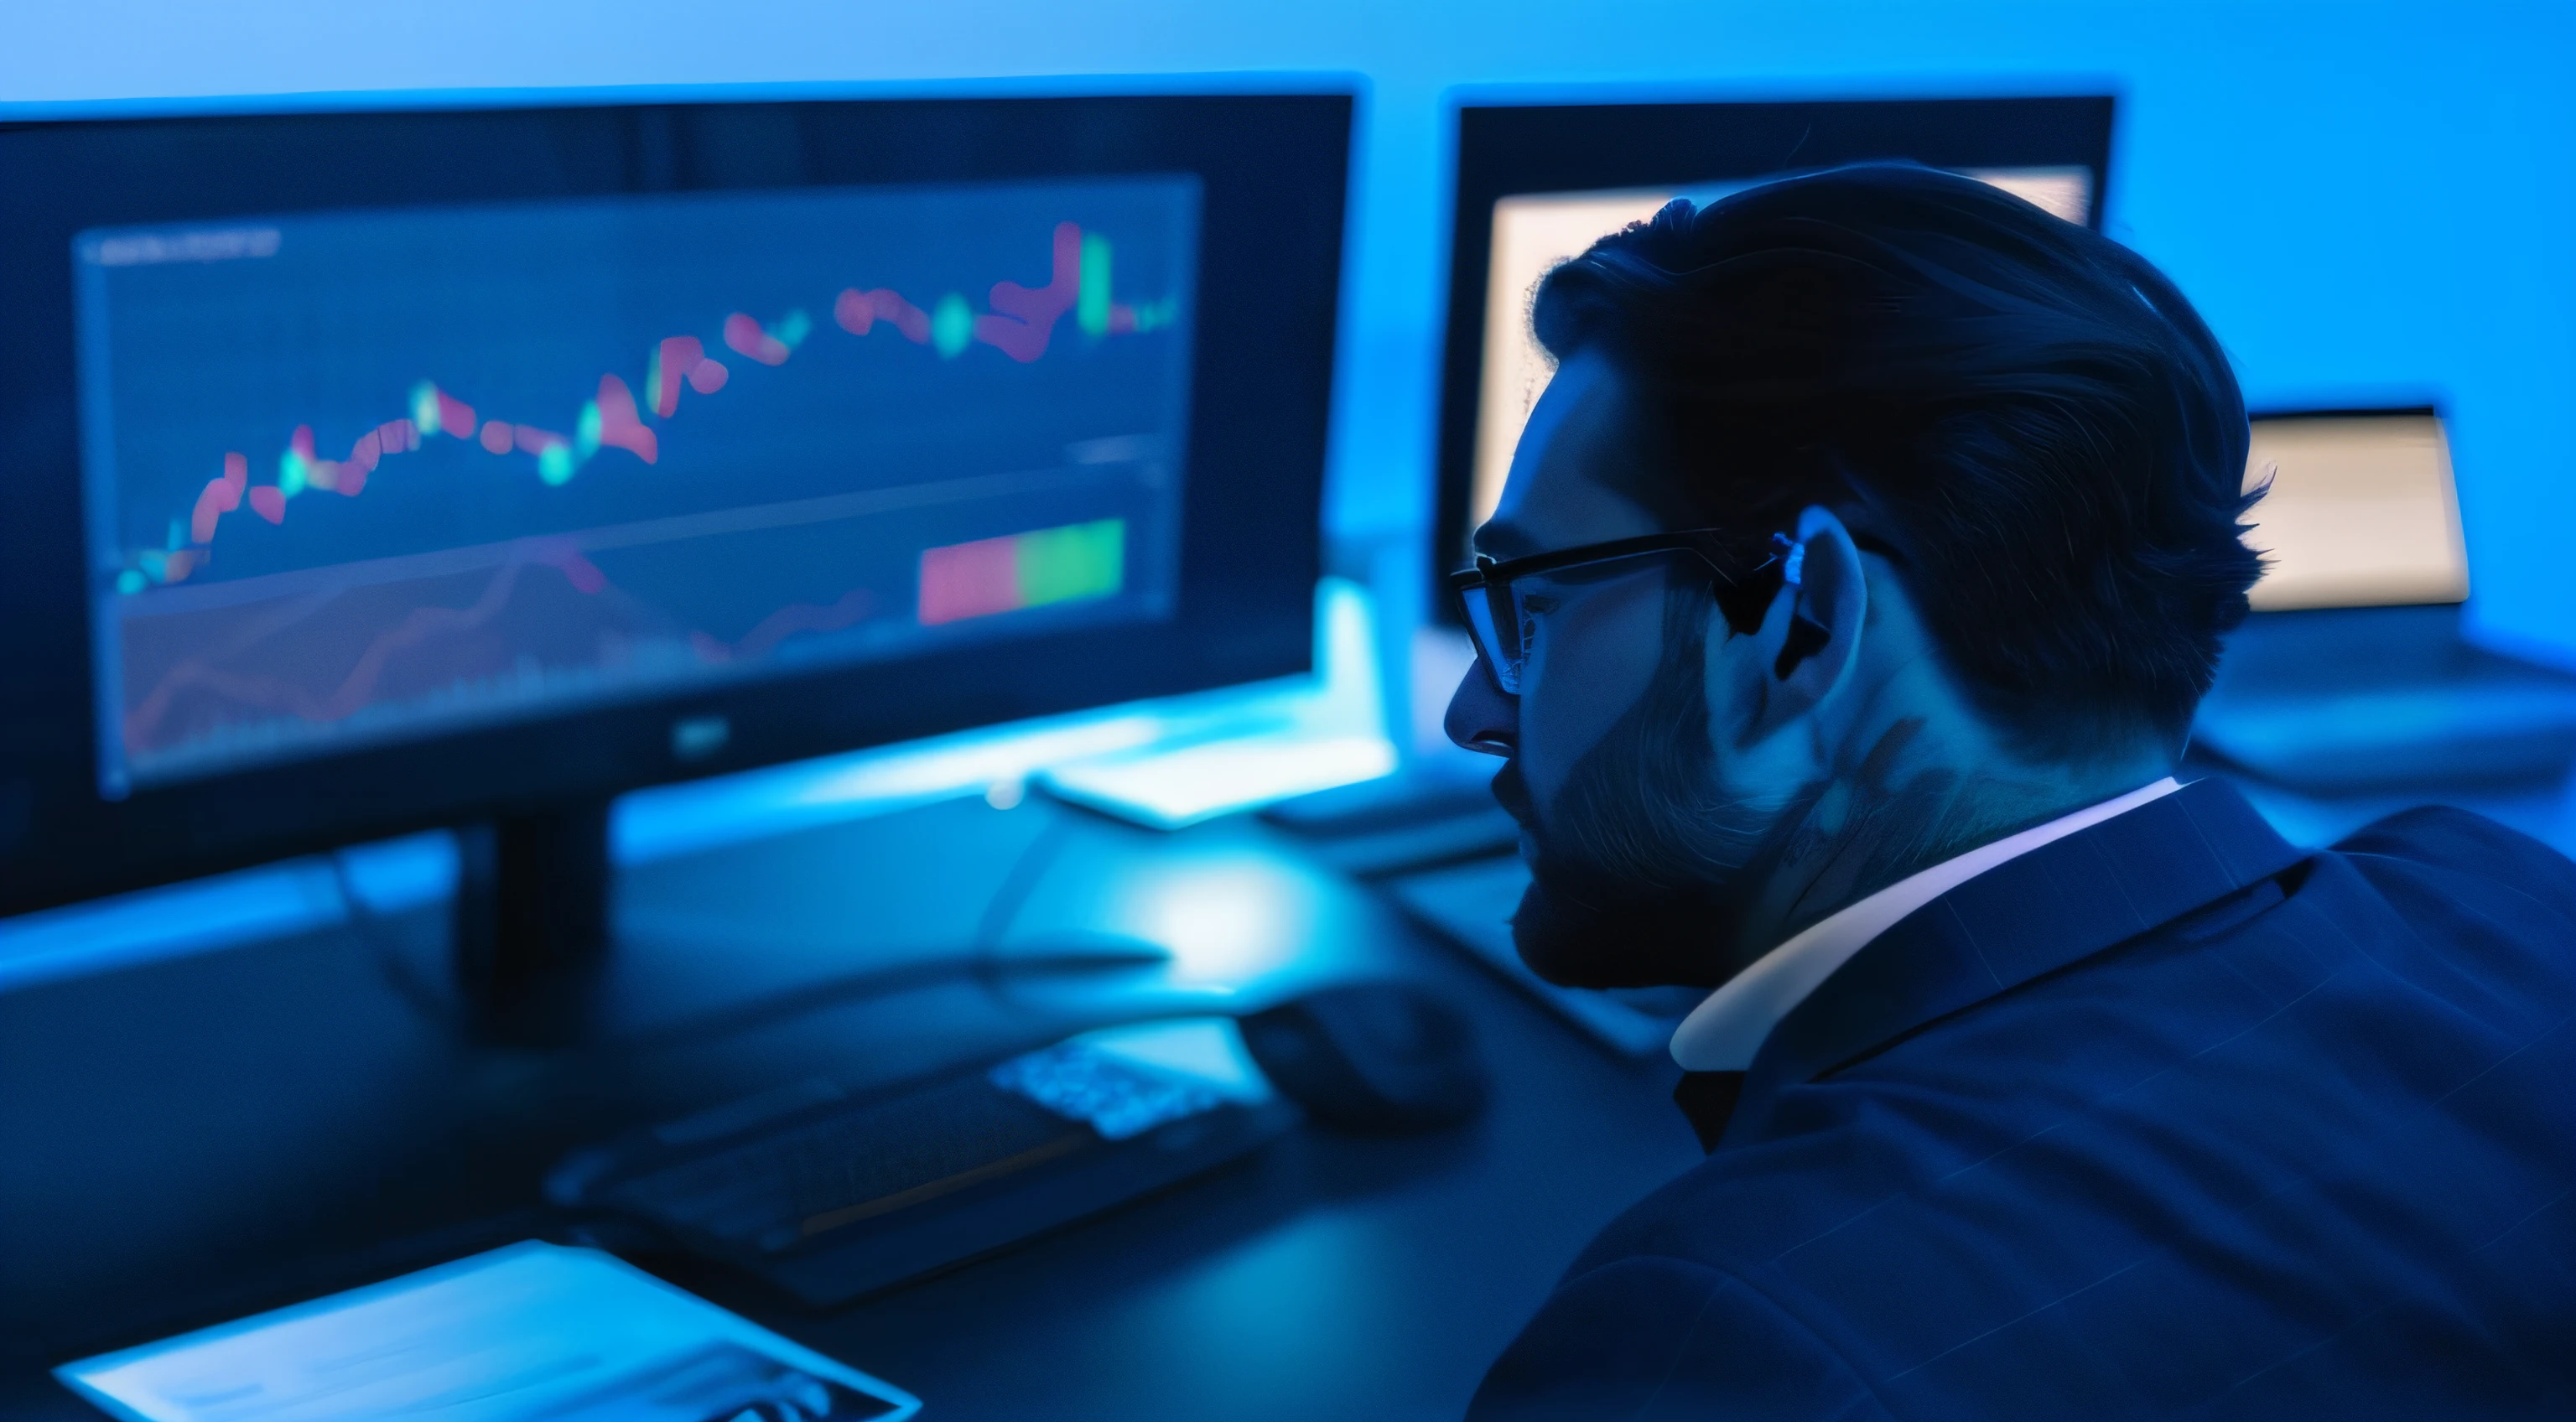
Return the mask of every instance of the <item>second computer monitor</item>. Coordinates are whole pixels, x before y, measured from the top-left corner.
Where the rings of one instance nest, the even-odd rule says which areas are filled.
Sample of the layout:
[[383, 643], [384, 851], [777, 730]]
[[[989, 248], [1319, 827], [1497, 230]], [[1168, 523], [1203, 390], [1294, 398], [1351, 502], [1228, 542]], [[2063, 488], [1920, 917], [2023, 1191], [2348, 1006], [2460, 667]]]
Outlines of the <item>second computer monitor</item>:
[[1469, 538], [1497, 502], [1520, 431], [1553, 369], [1530, 330], [1530, 304], [1540, 278], [1601, 236], [1648, 217], [1676, 196], [1708, 201], [1787, 173], [1870, 159], [1908, 159], [1981, 177], [2065, 218], [2098, 227], [2110, 156], [2113, 102], [2109, 97], [1666, 103], [1465, 103], [1457, 109], [1457, 168], [1439, 449], [1440, 502], [1433, 557], [1435, 575], [1462, 563]]

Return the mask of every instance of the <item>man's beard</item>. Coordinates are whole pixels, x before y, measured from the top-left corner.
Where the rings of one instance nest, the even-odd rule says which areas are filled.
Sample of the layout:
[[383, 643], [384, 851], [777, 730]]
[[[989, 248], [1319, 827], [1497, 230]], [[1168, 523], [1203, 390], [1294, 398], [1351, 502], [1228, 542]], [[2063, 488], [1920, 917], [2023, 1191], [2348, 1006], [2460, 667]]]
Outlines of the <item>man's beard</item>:
[[1706, 589], [1683, 584], [1666, 593], [1664, 655], [1646, 692], [1575, 765], [1544, 816], [1534, 804], [1516, 761], [1495, 776], [1494, 795], [1522, 826], [1534, 877], [1512, 922], [1515, 942], [1522, 960], [1544, 980], [1571, 987], [1714, 986], [1734, 974], [1737, 942], [1767, 865], [1776, 862], [1812, 791], [1785, 805], [1751, 803], [1725, 793], [1716, 776], [1704, 680]]

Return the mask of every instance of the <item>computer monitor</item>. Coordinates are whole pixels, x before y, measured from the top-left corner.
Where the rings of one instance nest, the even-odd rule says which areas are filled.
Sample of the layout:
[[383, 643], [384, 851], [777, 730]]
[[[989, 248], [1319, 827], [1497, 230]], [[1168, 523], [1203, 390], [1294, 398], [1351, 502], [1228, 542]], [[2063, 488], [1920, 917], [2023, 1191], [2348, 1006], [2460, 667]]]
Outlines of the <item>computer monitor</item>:
[[607, 798], [637, 786], [1009, 719], [1294, 673], [1308, 665], [1351, 108], [1345, 92], [460, 108], [181, 116], [0, 125], [0, 727], [0, 913], [421, 827], [485, 821], [501, 954], [603, 937]]
[[[1673, 103], [1465, 102], [1456, 111], [1456, 172], [1439, 444], [1439, 497], [1432, 557], [1434, 577], [1465, 563], [1469, 538], [1497, 502], [1520, 431], [1553, 369], [1530, 330], [1529, 306], [1540, 277], [1603, 235], [1647, 217], [1676, 196], [1708, 201], [1787, 173], [1871, 159], [1907, 159], [1978, 176], [2068, 219], [2098, 226], [2111, 149], [2113, 102], [2109, 97]], [[1444, 591], [1431, 602], [1450, 621], [1458, 615]]]
[[2265, 553], [2265, 571], [2248, 596], [2256, 612], [2465, 602], [2470, 590], [2464, 539], [2445, 430], [2437, 410], [2426, 409], [2332, 410], [2257, 415], [2252, 421], [2246, 492], [2269, 486], [2247, 518], [2255, 526], [2246, 541]]

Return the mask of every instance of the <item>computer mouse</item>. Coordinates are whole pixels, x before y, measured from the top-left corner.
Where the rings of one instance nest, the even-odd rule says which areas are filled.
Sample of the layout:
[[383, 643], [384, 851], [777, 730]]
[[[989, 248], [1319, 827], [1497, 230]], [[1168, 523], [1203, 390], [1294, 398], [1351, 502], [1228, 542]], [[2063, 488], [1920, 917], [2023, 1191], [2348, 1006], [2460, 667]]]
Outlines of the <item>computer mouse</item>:
[[1355, 1133], [1395, 1134], [1425, 1131], [1462, 1123], [1481, 1111], [1491, 1088], [1468, 1015], [1427, 991], [1408, 984], [1381, 982], [1329, 988], [1244, 1018], [1239, 1025], [1247, 1048], [1274, 1085], [1322, 1125]]

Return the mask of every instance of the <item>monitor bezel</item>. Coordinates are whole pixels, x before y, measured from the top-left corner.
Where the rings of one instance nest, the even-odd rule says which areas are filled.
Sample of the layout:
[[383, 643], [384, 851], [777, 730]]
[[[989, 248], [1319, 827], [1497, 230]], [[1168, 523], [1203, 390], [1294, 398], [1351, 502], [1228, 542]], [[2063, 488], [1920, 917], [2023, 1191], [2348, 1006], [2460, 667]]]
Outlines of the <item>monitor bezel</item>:
[[[0, 664], [29, 670], [0, 687], [0, 913], [18, 912], [374, 838], [964, 728], [1294, 674], [1309, 669], [1355, 93], [1342, 85], [1105, 93], [460, 104], [429, 101], [148, 116], [0, 122], [0, 258], [0, 301], [21, 311], [0, 321], [0, 416], [0, 471], [21, 493], [0, 541], [0, 603], [19, 615], [0, 621]], [[466, 199], [1195, 172], [1204, 198], [1179, 606], [1171, 621], [1058, 632], [924, 656], [674, 694], [149, 788], [117, 801], [99, 796], [71, 351], [71, 232], [95, 226], [450, 200], [329, 186], [330, 174], [298, 173], [289, 154], [402, 127], [490, 145], [556, 120], [678, 136], [668, 153], [635, 138], [618, 185], [470, 195]], [[152, 167], [141, 160], [76, 194], [31, 183], [30, 134], [91, 151], [184, 150], [224, 175], [216, 197], [154, 203], [137, 195]], [[703, 135], [746, 120], [801, 134], [794, 172], [744, 173], [716, 161]], [[674, 726], [721, 716], [730, 730], [720, 754], [683, 760]]]
[[1436, 501], [1429, 553], [1434, 618], [1455, 627], [1462, 623], [1441, 579], [1468, 559], [1493, 205], [1504, 196], [1664, 187], [1767, 176], [1875, 158], [1904, 158], [1943, 168], [2088, 167], [2093, 177], [2088, 225], [2100, 231], [2110, 182], [2115, 102], [2113, 96], [1697, 98], [1671, 95], [1607, 102], [1594, 91], [1581, 97], [1460, 93], [1450, 98], [1453, 174], [1436, 464]]

